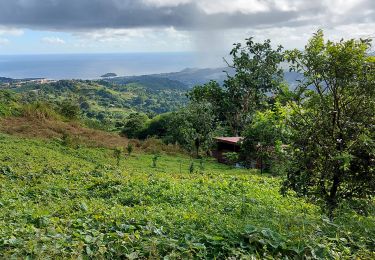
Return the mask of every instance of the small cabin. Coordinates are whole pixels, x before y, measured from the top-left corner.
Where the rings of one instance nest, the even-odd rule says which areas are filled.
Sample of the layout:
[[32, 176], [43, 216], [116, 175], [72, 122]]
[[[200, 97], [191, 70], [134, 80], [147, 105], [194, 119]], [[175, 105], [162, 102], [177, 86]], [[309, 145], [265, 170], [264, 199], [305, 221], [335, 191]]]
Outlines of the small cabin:
[[225, 153], [232, 152], [234, 152], [239, 153], [241, 148], [241, 143], [243, 139], [242, 137], [217, 137], [215, 138], [214, 138], [216, 142], [216, 148], [213, 152], [212, 150], [213, 157], [214, 157], [221, 163], [228, 163], [227, 159], [225, 157]]

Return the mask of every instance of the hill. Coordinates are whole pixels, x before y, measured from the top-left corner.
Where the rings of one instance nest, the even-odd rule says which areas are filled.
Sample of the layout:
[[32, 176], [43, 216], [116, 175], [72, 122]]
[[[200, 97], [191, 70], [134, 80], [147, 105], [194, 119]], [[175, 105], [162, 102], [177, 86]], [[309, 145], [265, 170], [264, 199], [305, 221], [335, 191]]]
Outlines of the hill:
[[108, 73], [104, 74], [100, 77], [103, 78], [117, 77], [117, 74], [115, 73]]
[[[197, 85], [201, 85], [207, 83], [212, 80], [216, 81], [222, 85], [227, 77], [227, 75], [233, 76], [235, 73], [234, 69], [227, 67], [220, 68], [206, 68], [202, 69], [196, 68], [188, 68], [178, 72], [165, 73], [148, 75], [127, 77], [121, 77], [113, 78], [106, 81], [118, 84], [127, 84], [131, 82], [136, 82], [141, 84], [151, 89], [158, 89], [163, 88], [178, 89], [183, 90], [190, 89]], [[300, 74], [294, 72], [284, 71], [284, 77], [286, 81], [293, 89], [297, 84], [296, 80], [303, 78]]]
[[142, 76], [119, 77], [117, 77], [108, 79], [104, 79], [104, 81], [112, 83], [121, 85], [125, 85], [133, 83], [135, 83], [143, 86], [149, 90], [153, 91], [170, 89], [171, 90], [187, 90], [188, 86], [182, 82], [178, 80], [167, 78], [169, 77], [161, 77], [157, 75], [144, 75]]
[[[65, 99], [80, 106], [84, 117], [88, 119], [90, 126], [108, 130], [113, 130], [122, 126], [125, 119], [130, 113], [139, 112], [145, 113], [151, 117], [159, 114], [176, 110], [182, 106], [187, 102], [186, 93], [187, 87], [181, 83], [175, 87], [169, 85], [172, 81], [164, 79], [154, 82], [152, 78], [146, 77], [143, 81], [127, 79], [124, 82], [117, 84], [104, 80], [99, 81], [77, 80], [65, 80], [54, 82], [43, 83], [31, 82], [26, 82], [22, 84], [11, 84], [4, 87], [8, 90], [18, 94], [19, 101], [26, 103], [40, 101], [49, 103], [57, 108]], [[2, 109], [0, 103], [0, 115]], [[167, 82], [165, 86], [163, 82]]]
[[127, 139], [119, 136], [119, 135], [84, 127], [78, 122], [64, 122], [59, 120], [47, 119], [43, 120], [27, 117], [8, 117], [6, 118], [0, 119], [0, 132], [14, 135], [20, 137], [30, 138], [63, 140], [65, 142], [69, 142], [76, 145], [85, 145], [91, 147], [103, 147], [114, 148], [118, 146], [125, 147], [128, 143]]
[[166, 78], [182, 82], [183, 83], [191, 88], [197, 85], [201, 85], [213, 80], [218, 81], [221, 85], [227, 77], [227, 71], [229, 75], [234, 75], [234, 70], [230, 68], [208, 68], [202, 69], [192, 68], [188, 68], [178, 72], [167, 73], [161, 74], [157, 74], [153, 76], [158, 77]]
[[0, 77], [0, 83], [10, 83], [14, 82], [14, 79], [5, 77]]
[[319, 258], [323, 259], [344, 258], [369, 259], [373, 257], [375, 222], [373, 217], [360, 217], [351, 212], [343, 211], [333, 224], [321, 217], [317, 207], [293, 197], [282, 197], [278, 192], [280, 179], [268, 176], [261, 176], [255, 171], [235, 169], [209, 161], [194, 161], [196, 168], [193, 173], [188, 173], [192, 160], [182, 155], [169, 156], [162, 153], [155, 167], [151, 166], [154, 156], [143, 152], [123, 157], [118, 167], [112, 150], [104, 148], [72, 147], [56, 141], [26, 139], [0, 134], [0, 193], [0, 257], [5, 259], [26, 257], [41, 258], [159, 258], [191, 259], [196, 258], [299, 258]]

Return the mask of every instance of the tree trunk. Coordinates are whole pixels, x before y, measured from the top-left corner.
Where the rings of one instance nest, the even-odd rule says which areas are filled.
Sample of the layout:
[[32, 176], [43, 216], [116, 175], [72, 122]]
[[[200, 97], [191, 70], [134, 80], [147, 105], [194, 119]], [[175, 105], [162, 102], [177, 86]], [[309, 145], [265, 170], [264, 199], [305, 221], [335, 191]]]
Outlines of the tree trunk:
[[329, 196], [327, 201], [328, 211], [328, 215], [331, 221], [334, 217], [334, 211], [337, 207], [337, 191], [340, 183], [339, 178], [339, 173], [337, 172], [334, 173], [333, 183], [330, 190]]
[[199, 158], [199, 153], [200, 143], [198, 139], [196, 139], [195, 142], [196, 154], [196, 158]]

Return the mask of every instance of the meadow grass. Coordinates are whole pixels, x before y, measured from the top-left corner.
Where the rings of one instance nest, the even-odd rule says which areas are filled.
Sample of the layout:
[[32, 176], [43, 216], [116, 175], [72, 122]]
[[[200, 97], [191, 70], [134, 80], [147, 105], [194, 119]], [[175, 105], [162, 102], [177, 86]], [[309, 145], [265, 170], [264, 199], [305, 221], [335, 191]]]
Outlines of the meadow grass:
[[161, 155], [154, 168], [152, 161], [154, 155], [138, 152], [122, 158], [118, 167], [112, 149], [105, 148], [71, 147], [56, 141], [26, 139], [0, 134], [0, 258], [22, 258], [26, 257], [38, 259], [51, 258], [152, 258], [178, 259], [195, 258], [245, 258], [319, 258], [323, 259], [350, 258], [370, 259], [375, 257], [375, 219], [373, 214], [365, 217], [343, 208], [335, 221], [331, 222], [323, 216], [317, 206], [291, 196], [281, 197], [279, 190], [281, 178], [261, 174], [255, 170], [237, 169], [217, 163], [211, 159], [194, 160], [194, 173], [189, 172], [192, 159], [184, 155]]

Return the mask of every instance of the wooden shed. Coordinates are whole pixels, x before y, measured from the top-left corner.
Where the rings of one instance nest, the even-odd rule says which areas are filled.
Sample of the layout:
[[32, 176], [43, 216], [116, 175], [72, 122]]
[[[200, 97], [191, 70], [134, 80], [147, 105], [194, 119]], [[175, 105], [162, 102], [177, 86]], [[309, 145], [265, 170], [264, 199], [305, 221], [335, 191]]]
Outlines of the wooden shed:
[[215, 140], [217, 145], [215, 150], [213, 151], [212, 152], [213, 156], [221, 163], [228, 163], [227, 159], [225, 157], [225, 153], [229, 152], [233, 152], [240, 153], [241, 143], [243, 139], [242, 137], [216, 137]]

